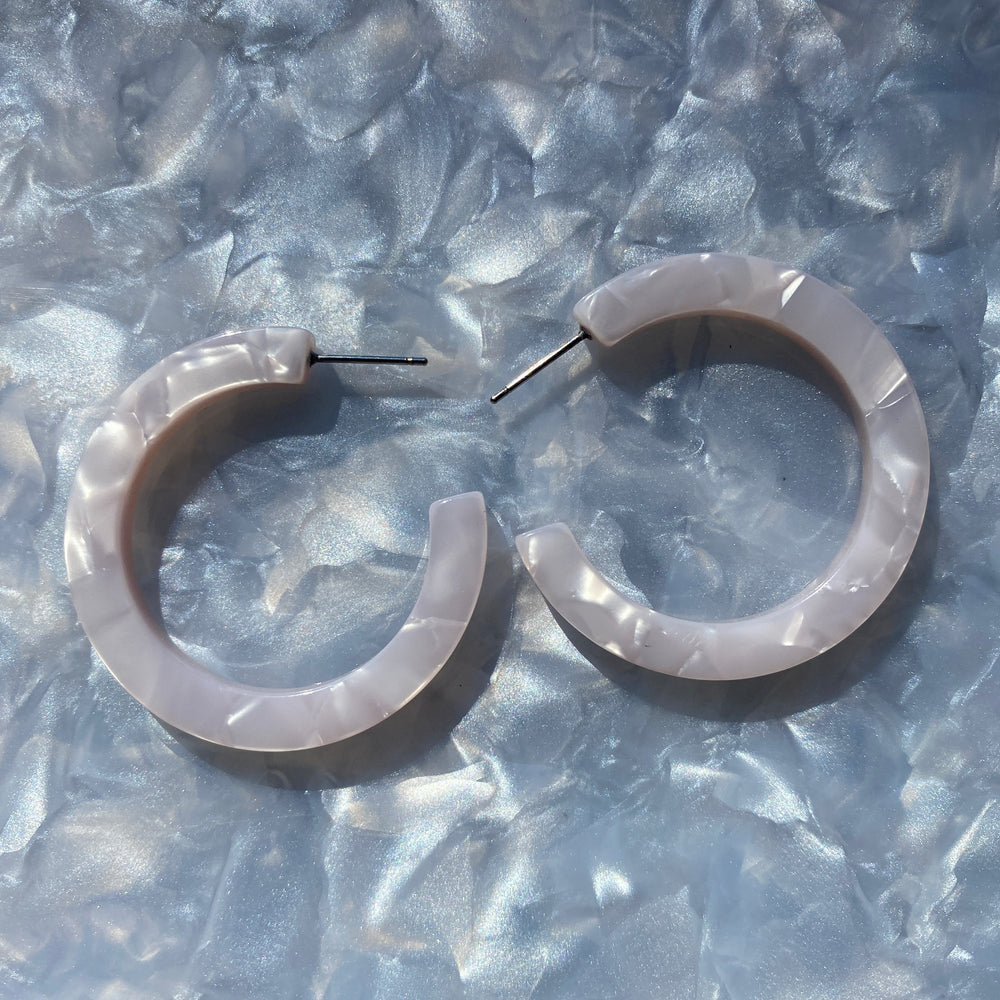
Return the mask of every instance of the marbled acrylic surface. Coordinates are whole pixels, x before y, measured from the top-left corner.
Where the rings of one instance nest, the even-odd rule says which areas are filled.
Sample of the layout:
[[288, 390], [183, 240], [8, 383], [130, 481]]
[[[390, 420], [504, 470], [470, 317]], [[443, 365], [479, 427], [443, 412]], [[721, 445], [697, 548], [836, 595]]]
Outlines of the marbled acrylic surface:
[[[16, 2], [0, 14], [0, 995], [22, 998], [652, 997], [703, 1000], [989, 997], [1000, 991], [1000, 809], [997, 798], [1000, 618], [998, 90], [1000, 18], [980, 2], [497, 2]], [[164, 474], [141, 529], [146, 595], [185, 652], [238, 681], [286, 686], [318, 682], [369, 658], [405, 621], [421, 583], [431, 501], [479, 489], [493, 517], [483, 599], [456, 657], [419, 698], [368, 737], [292, 759], [224, 754], [165, 730], [104, 670], [76, 621], [61, 556], [68, 488], [89, 437], [120, 390], [165, 355], [212, 332], [271, 324], [311, 329], [321, 350], [427, 354], [427, 368], [324, 371], [262, 421], [226, 412]], [[755, 681], [710, 686], [633, 670], [563, 631], [514, 555], [513, 535], [558, 520], [569, 524], [596, 567], [644, 603], [678, 616], [717, 618], [753, 614], [793, 594], [830, 561], [854, 516], [860, 460], [852, 422], [824, 372], [764, 330], [727, 320], [683, 322], [622, 352], [584, 345], [494, 408], [485, 397], [573, 332], [572, 303], [614, 273], [670, 254], [714, 250], [775, 258], [838, 287], [881, 327], [911, 374], [927, 417], [933, 473], [926, 526], [900, 585], [862, 631], [811, 664]]]
[[583, 333], [603, 347], [615, 347], [644, 332], [671, 334], [679, 319], [723, 316], [768, 326], [814, 356], [839, 383], [841, 399], [854, 415], [861, 452], [861, 480], [855, 518], [835, 558], [806, 586], [780, 604], [751, 616], [706, 622], [670, 615], [628, 597], [589, 561], [567, 524], [559, 522], [518, 535], [514, 541], [525, 565], [552, 609], [589, 641], [630, 663], [673, 676], [705, 680], [742, 680], [779, 672], [821, 655], [857, 630], [881, 605], [899, 582], [921, 533], [930, 484], [929, 440], [916, 389], [898, 356], [880, 330], [842, 294], [812, 276], [758, 257], [716, 253], [675, 255], [630, 269], [601, 285], [578, 302], [573, 311]]
[[300, 328], [269, 327], [218, 334], [187, 346], [161, 360], [127, 387], [89, 440], [69, 494], [64, 545], [68, 580], [76, 615], [102, 661], [125, 689], [165, 724], [216, 746], [248, 751], [300, 751], [339, 742], [377, 725], [417, 696], [454, 654], [478, 604], [487, 556], [488, 524], [483, 494], [475, 491], [435, 501], [430, 508], [426, 564], [416, 604], [400, 629], [372, 659], [332, 673], [325, 682], [289, 687], [246, 684], [213, 670], [179, 648], [166, 631], [138, 575], [136, 548], [157, 551], [136, 521], [148, 522], [149, 505], [171, 464], [189, 462], [192, 436], [210, 437], [220, 407], [238, 400], [272, 414], [274, 395], [303, 387], [317, 360], [312, 334]]

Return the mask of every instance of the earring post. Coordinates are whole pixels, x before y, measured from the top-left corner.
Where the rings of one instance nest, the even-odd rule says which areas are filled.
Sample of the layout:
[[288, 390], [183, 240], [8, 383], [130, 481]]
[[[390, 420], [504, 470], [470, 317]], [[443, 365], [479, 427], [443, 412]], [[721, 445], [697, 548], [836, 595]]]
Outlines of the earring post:
[[552, 363], [585, 339], [589, 339], [589, 335], [582, 327], [576, 335], [525, 370], [491, 397], [490, 402], [495, 404], [527, 380]]
[[404, 365], [426, 365], [428, 361], [427, 357], [377, 356], [322, 355], [311, 353], [310, 358], [310, 364], [324, 363], [339, 364], [381, 364]]

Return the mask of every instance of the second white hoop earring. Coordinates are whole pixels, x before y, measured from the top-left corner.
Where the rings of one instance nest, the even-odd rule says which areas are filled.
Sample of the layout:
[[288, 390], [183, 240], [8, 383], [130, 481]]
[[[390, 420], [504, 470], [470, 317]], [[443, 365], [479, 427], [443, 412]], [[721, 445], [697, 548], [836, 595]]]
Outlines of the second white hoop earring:
[[566, 524], [554, 524], [517, 536], [516, 545], [529, 572], [552, 608], [590, 641], [629, 662], [662, 673], [698, 679], [725, 680], [760, 676], [793, 667], [827, 650], [851, 634], [876, 611], [898, 581], [914, 549], [926, 511], [930, 474], [929, 444], [923, 415], [913, 383], [887, 338], [844, 295], [815, 278], [764, 259], [723, 254], [677, 256], [623, 273], [581, 299], [573, 311], [581, 329], [577, 336], [523, 373], [493, 397], [494, 402], [587, 337], [608, 348], [621, 343], [635, 332], [672, 319], [695, 315], [727, 315], [759, 320], [807, 348], [839, 379], [854, 416], [863, 454], [859, 509], [845, 542], [829, 566], [801, 592], [768, 612], [736, 620], [701, 622], [671, 617], [629, 599], [590, 563]]
[[430, 509], [430, 543], [423, 583], [410, 617], [387, 645], [369, 661], [329, 682], [297, 688], [275, 689], [246, 685], [215, 674], [181, 651], [154, 621], [141, 596], [131, 553], [135, 500], [151, 460], [180, 425], [197, 416], [209, 403], [237, 392], [303, 383], [315, 362], [425, 363], [424, 359], [318, 356], [311, 333], [301, 329], [273, 327], [224, 334], [194, 344], [160, 361], [128, 387], [89, 441], [70, 493], [65, 529], [65, 556], [71, 592], [81, 624], [105, 665], [127, 691], [164, 722], [206, 741], [232, 748], [268, 751], [299, 750], [337, 742], [373, 726], [406, 704], [432, 680], [454, 651], [473, 614], [482, 585], [487, 553], [487, 521], [483, 496], [475, 491], [435, 502]]

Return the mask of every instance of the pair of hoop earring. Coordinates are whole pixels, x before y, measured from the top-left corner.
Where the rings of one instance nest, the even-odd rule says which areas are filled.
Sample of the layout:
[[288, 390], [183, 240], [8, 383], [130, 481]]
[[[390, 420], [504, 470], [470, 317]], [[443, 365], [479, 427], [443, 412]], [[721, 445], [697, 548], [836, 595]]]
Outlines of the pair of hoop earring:
[[[677, 256], [623, 273], [582, 298], [573, 309], [581, 332], [494, 395], [493, 403], [585, 338], [613, 348], [638, 331], [686, 315], [727, 315], [762, 321], [815, 354], [837, 378], [855, 418], [863, 456], [859, 508], [844, 544], [828, 567], [797, 595], [766, 612], [737, 620], [702, 622], [673, 618], [629, 599], [590, 563], [566, 524], [549, 525], [516, 537], [516, 546], [528, 571], [553, 610], [589, 640], [632, 664], [666, 674], [708, 680], [749, 678], [787, 669], [832, 648], [867, 620], [892, 590], [912, 554], [924, 518], [929, 486], [929, 445], [923, 414], [912, 381], [888, 340], [844, 295], [811, 276], [759, 258], [720, 254]], [[151, 461], [175, 430], [220, 397], [258, 387], [303, 384], [313, 363], [360, 361], [419, 364], [422, 358], [357, 358], [316, 355], [312, 334], [300, 329], [271, 327], [215, 336], [182, 349], [145, 372], [123, 394], [89, 441], [69, 496], [64, 549], [71, 592], [82, 625], [105, 665], [130, 694], [166, 723], [201, 739], [230, 748], [275, 751], [299, 750], [337, 742], [374, 726], [415, 697], [445, 665], [469, 624], [482, 586], [487, 554], [487, 515], [483, 494], [472, 491], [431, 505], [429, 550], [422, 587], [408, 621], [377, 655], [341, 678], [301, 688], [273, 689], [246, 685], [214, 674], [180, 650], [153, 619], [140, 593], [133, 563], [132, 530], [137, 497]]]

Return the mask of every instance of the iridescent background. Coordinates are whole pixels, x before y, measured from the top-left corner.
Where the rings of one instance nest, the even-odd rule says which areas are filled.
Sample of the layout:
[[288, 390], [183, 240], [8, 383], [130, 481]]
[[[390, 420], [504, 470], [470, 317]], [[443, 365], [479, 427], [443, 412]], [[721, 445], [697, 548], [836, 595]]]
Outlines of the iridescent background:
[[[969, 998], [1000, 995], [1000, 822], [997, 715], [1000, 704], [1000, 403], [1000, 8], [982, 0], [807, 0], [403, 2], [3, 0], [0, 21], [0, 990], [2, 998], [403, 998]], [[352, 668], [396, 631], [420, 587], [429, 502], [471, 488], [484, 492], [494, 521], [485, 593], [467, 638], [436, 683], [397, 717], [349, 744], [287, 759], [222, 753], [162, 727], [120, 689], [93, 654], [70, 603], [61, 553], [66, 494], [86, 441], [117, 391], [166, 353], [218, 330], [266, 323], [307, 326], [328, 350], [427, 354], [427, 369], [317, 370], [306, 393], [265, 416], [205, 427], [198, 455], [175, 466], [139, 547], [148, 597], [177, 642], [219, 671], [261, 684], [309, 683]], [[597, 565], [646, 603], [696, 618], [747, 615], [792, 594], [831, 558], [848, 528], [858, 495], [859, 453], [852, 423], [821, 370], [768, 333], [734, 321], [689, 321], [635, 347], [601, 355], [582, 347], [495, 408], [485, 398], [518, 369], [570, 335], [574, 299], [623, 268], [670, 253], [717, 249], [773, 257], [839, 286], [880, 324], [912, 373], [926, 411], [935, 473], [927, 523], [909, 571], [884, 608], [848, 642], [810, 665], [759, 681], [711, 686], [645, 674], [591, 648], [559, 626], [512, 553], [513, 534], [558, 519], [570, 524]]]

